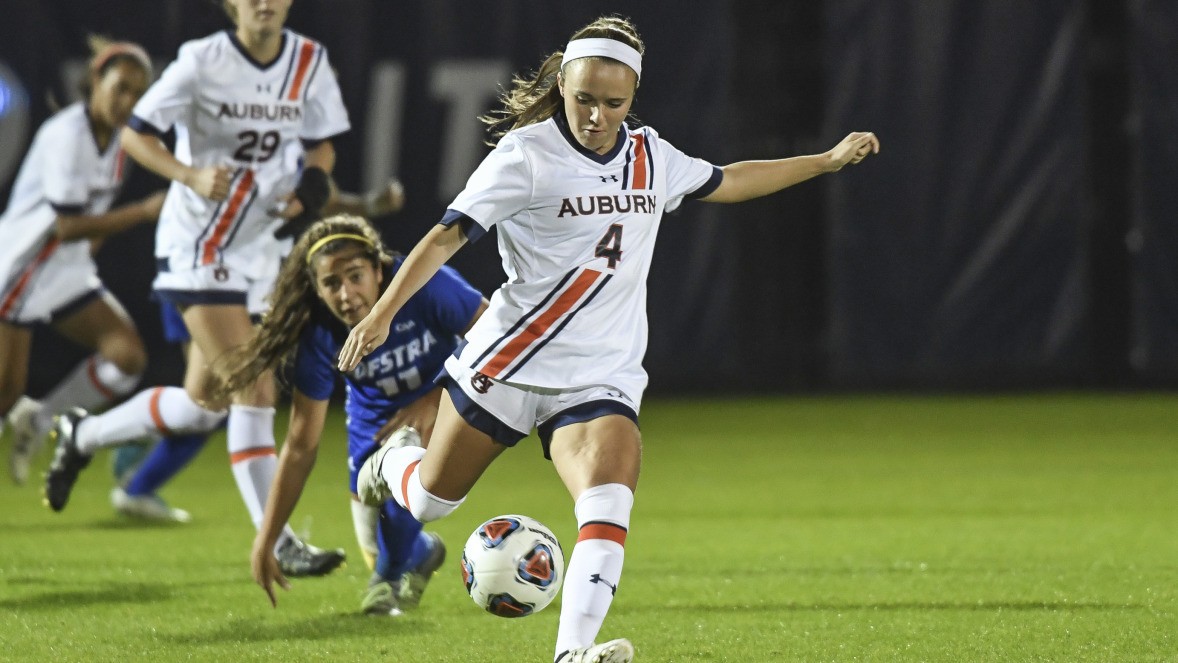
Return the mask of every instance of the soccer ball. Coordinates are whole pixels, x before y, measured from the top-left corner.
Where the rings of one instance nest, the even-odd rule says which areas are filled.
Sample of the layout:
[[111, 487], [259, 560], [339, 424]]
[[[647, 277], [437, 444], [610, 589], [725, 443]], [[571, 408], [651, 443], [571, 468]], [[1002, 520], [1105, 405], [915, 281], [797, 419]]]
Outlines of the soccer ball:
[[564, 556], [558, 540], [548, 528], [530, 517], [519, 515], [502, 515], [484, 522], [471, 534], [465, 545], [461, 562], [464, 586], [475, 603], [487, 611], [498, 616], [512, 618], [530, 615], [545, 608], [558, 594], [564, 575]]

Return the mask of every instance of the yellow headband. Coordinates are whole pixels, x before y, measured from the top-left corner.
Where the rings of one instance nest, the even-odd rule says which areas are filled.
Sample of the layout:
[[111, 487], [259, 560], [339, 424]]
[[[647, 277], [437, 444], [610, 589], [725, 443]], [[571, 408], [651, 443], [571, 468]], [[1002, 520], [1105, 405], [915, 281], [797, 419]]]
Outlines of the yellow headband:
[[369, 238], [362, 235], [349, 233], [339, 233], [328, 235], [313, 243], [307, 252], [306, 261], [309, 266], [314, 254], [329, 242], [340, 239], [349, 239], [357, 241], [367, 245], [371, 247], [375, 246]]

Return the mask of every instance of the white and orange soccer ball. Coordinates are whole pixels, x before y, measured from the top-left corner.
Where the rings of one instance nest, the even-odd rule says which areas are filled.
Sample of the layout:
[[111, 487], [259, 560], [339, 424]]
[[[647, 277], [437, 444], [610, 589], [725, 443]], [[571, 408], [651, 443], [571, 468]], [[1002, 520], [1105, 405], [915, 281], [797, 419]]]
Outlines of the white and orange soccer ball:
[[539, 611], [551, 603], [559, 592], [564, 576], [564, 555], [558, 540], [549, 528], [532, 518], [520, 515], [503, 515], [488, 520], [475, 529], [465, 544], [461, 563], [464, 586], [475, 603], [490, 613], [507, 618], [523, 617]]

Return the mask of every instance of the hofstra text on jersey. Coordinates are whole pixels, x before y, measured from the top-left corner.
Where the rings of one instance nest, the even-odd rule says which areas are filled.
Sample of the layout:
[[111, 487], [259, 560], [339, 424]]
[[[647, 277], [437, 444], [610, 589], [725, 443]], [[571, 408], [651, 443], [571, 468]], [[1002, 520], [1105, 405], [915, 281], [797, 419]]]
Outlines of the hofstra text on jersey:
[[579, 196], [563, 199], [557, 217], [604, 214], [645, 213], [652, 214], [656, 212], [657, 206], [657, 197], [652, 194], [628, 194], [616, 195]]
[[297, 104], [289, 104], [277, 103], [269, 104], [247, 103], [236, 103], [222, 102], [217, 115], [218, 119], [228, 118], [272, 121], [276, 122], [289, 121], [301, 121], [302, 117], [301, 106]]

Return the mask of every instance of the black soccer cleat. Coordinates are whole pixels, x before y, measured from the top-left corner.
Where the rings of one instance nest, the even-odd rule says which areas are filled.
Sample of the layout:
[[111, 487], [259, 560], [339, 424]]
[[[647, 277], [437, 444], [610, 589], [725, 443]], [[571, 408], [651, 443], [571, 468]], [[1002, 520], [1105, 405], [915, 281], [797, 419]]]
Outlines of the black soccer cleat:
[[56, 442], [55, 453], [45, 476], [44, 503], [55, 512], [60, 512], [65, 508], [80, 471], [89, 465], [92, 456], [81, 452], [76, 445], [76, 436], [77, 426], [88, 414], [80, 408], [71, 408], [56, 417], [49, 437]]
[[280, 569], [285, 576], [292, 577], [322, 576], [327, 574], [344, 564], [347, 555], [343, 549], [324, 550], [290, 537], [276, 550], [276, 556]]

